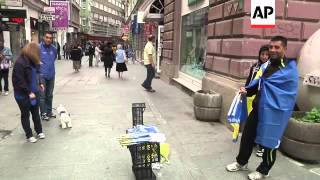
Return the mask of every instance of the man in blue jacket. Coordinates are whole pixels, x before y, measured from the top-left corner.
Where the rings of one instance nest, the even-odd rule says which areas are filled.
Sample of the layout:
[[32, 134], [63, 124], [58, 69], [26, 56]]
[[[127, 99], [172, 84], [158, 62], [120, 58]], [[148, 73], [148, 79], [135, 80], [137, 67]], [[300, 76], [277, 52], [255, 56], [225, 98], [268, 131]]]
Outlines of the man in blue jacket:
[[43, 39], [43, 42], [40, 43], [41, 64], [40, 67], [40, 80], [43, 84], [45, 88], [45, 90], [44, 91], [40, 93], [40, 103], [41, 119], [43, 120], [47, 120], [47, 121], [52, 117], [56, 118], [52, 111], [53, 92], [55, 80], [55, 61], [57, 58], [57, 49], [52, 45], [53, 37], [52, 33], [50, 32], [45, 32]]

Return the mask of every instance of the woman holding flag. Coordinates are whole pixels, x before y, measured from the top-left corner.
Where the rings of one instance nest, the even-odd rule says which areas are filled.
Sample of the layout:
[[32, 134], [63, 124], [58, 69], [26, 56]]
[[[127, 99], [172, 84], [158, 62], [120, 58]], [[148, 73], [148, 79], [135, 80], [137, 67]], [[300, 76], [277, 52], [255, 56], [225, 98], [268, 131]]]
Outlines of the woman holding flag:
[[[251, 66], [249, 75], [247, 78], [245, 86], [247, 86], [255, 79], [259, 79], [262, 75], [264, 71], [269, 63], [268, 58], [269, 60], [269, 45], [264, 45], [260, 48], [259, 53], [259, 57], [258, 62], [254, 64]], [[248, 113], [249, 115], [252, 110], [252, 103], [255, 97], [255, 95], [251, 95], [253, 96], [247, 96], [247, 107]], [[258, 157], [262, 157], [264, 149], [259, 145], [257, 145], [258, 147], [256, 154]]]

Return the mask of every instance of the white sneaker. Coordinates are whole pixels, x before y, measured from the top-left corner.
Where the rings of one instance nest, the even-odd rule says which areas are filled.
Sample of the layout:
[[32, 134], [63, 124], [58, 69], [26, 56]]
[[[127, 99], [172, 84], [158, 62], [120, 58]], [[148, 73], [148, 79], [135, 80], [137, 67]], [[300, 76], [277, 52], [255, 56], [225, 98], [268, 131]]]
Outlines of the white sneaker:
[[258, 180], [263, 179], [269, 176], [269, 174], [267, 175], [265, 175], [257, 171], [253, 172], [248, 175], [248, 179], [253, 180]]
[[43, 133], [39, 133], [38, 136], [39, 139], [45, 139], [45, 134]]
[[244, 165], [243, 166], [236, 162], [235, 162], [233, 163], [232, 163], [226, 166], [226, 170], [230, 172], [243, 171], [247, 171], [248, 169], [247, 165], [248, 164]]
[[9, 95], [9, 92], [7, 91], [5, 91], [4, 95], [7, 96]]
[[36, 143], [37, 141], [38, 140], [34, 137], [31, 137], [26, 140], [31, 143]]

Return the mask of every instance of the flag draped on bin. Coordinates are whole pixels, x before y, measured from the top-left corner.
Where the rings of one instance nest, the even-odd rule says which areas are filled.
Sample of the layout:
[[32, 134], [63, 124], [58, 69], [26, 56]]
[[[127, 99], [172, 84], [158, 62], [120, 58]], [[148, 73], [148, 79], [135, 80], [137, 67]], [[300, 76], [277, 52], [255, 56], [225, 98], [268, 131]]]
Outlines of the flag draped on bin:
[[138, 125], [133, 128], [129, 128], [127, 131], [127, 134], [119, 136], [121, 137], [117, 139], [119, 140], [119, 141], [122, 146], [126, 146], [130, 145], [143, 143], [146, 142], [158, 142], [160, 143], [165, 142], [166, 139], [164, 134], [160, 133], [158, 129], [154, 126], [140, 125]]
[[233, 141], [234, 143], [237, 142], [240, 126], [241, 122], [244, 122], [247, 118], [248, 114], [247, 109], [247, 102], [246, 97], [241, 95], [242, 94], [237, 93], [233, 100], [228, 113], [227, 116], [227, 118], [229, 122], [233, 128]]

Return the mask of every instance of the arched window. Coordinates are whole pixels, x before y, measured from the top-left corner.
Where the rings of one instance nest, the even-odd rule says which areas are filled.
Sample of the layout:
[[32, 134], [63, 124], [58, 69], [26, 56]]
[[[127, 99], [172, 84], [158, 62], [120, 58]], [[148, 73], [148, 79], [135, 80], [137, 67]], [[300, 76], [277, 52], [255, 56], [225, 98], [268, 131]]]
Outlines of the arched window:
[[149, 13], [162, 14], [164, 13], [164, 0], [155, 0], [151, 6], [149, 12]]

